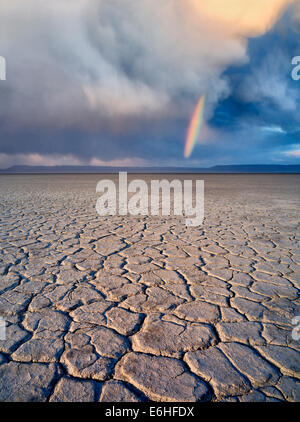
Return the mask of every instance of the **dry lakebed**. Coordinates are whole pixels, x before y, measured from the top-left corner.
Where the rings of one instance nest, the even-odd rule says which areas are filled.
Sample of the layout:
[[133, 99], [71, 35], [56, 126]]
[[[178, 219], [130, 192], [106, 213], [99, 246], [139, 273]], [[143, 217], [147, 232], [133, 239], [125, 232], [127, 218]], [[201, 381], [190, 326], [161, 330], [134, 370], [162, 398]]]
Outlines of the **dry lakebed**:
[[[97, 182], [108, 175], [43, 175], [1, 175], [0, 317], [5, 321], [5, 339], [0, 340], [0, 401], [76, 401], [129, 402], [150, 401], [173, 402], [218, 401], [300, 401], [300, 343], [295, 318], [300, 316], [300, 246], [299, 239], [300, 175], [180, 175], [175, 177], [205, 180], [205, 221], [200, 227], [186, 227], [183, 217], [165, 216], [100, 216], [95, 212]], [[157, 177], [152, 175], [139, 175], [146, 180]]]

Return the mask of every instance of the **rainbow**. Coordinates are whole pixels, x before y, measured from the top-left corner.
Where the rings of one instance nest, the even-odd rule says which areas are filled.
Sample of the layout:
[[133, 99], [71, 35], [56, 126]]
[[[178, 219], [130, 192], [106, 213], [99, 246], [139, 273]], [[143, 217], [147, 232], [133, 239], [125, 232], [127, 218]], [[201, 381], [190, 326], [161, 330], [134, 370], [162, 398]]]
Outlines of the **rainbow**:
[[185, 158], [189, 158], [192, 152], [197, 141], [197, 140], [202, 123], [203, 119], [203, 115], [205, 99], [205, 94], [203, 94], [200, 98], [198, 102], [194, 112], [188, 129], [187, 134], [184, 152], [184, 156]]

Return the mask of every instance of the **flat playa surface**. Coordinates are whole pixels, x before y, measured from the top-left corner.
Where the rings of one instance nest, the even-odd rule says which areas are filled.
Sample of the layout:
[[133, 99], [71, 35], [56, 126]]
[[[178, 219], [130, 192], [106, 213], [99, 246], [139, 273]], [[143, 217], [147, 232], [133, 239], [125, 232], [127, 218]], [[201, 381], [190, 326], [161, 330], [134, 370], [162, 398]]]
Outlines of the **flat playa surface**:
[[[203, 226], [187, 228], [182, 217], [143, 217], [121, 216], [99, 217], [95, 211], [97, 182], [108, 175], [1, 175], [0, 179], [1, 229], [0, 268], [0, 314], [6, 321], [6, 340], [0, 340], [0, 401], [9, 401], [300, 401], [300, 341], [292, 340], [293, 318], [300, 315], [300, 248], [299, 239], [300, 175], [205, 175], [169, 176], [169, 178], [205, 179], [205, 220]], [[132, 175], [134, 179], [152, 177]], [[166, 177], [153, 175], [153, 180]]]

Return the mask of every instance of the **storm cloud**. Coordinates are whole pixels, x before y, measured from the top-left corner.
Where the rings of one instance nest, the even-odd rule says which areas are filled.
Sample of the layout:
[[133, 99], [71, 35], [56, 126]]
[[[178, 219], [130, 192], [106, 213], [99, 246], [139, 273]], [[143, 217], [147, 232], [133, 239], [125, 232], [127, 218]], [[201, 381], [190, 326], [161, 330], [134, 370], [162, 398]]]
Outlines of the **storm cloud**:
[[[19, 163], [90, 163], [145, 163], [163, 159], [178, 162], [181, 152], [185, 128], [196, 101], [205, 92], [207, 96], [206, 125], [202, 139], [204, 145], [220, 136], [219, 128], [210, 124], [219, 105], [232, 95], [233, 90], [226, 69], [235, 66], [247, 66], [251, 60], [248, 49], [248, 38], [265, 36], [289, 7], [294, 21], [299, 13], [299, 3], [287, 0], [212, 0], [208, 2], [199, 0], [95, 0], [53, 0], [47, 3], [36, 0], [0, 0], [0, 55], [5, 57], [7, 62], [7, 80], [0, 85], [0, 165]], [[274, 102], [280, 103], [284, 97], [286, 111], [294, 111], [297, 103], [294, 93], [290, 95], [284, 81], [274, 72], [265, 83], [267, 62], [255, 71], [249, 73], [240, 85], [239, 96], [246, 102], [253, 102], [272, 95]], [[254, 86], [248, 93], [244, 86]]]

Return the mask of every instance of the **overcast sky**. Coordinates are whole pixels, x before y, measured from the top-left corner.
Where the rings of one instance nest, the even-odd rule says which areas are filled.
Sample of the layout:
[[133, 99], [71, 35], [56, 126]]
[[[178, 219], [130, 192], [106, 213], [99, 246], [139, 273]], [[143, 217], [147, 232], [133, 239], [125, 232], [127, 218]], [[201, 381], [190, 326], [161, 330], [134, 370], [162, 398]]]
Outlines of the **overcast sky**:
[[[6, 81], [0, 81], [0, 169], [16, 164], [51, 165], [55, 164], [208, 166], [220, 164], [250, 164], [261, 163], [290, 164], [300, 163], [300, 82], [292, 79], [292, 58], [300, 55], [300, 0], [53, 0], [46, 2], [39, 0], [0, 0], [0, 55], [6, 59]], [[186, 133], [192, 113], [202, 94], [206, 94], [204, 122], [197, 144], [190, 158], [186, 160], [183, 155]]]

